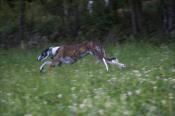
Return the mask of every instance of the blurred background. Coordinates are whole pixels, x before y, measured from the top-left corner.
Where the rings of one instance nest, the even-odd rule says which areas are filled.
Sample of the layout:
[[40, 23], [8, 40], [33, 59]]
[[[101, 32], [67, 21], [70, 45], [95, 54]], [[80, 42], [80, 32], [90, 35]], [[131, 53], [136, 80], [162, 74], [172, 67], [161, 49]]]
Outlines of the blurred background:
[[23, 48], [30, 47], [37, 47], [51, 43], [66, 42], [70, 42], [90, 40], [98, 40], [104, 42], [114, 43], [133, 40], [139, 41], [141, 40], [158, 43], [166, 42], [170, 42], [174, 41], [175, 31], [175, 0], [0, 0], [0, 48], [19, 47]]
[[[175, 24], [175, 0], [0, 0], [0, 116], [175, 116]], [[71, 65], [60, 65], [50, 70], [46, 65], [44, 73], [40, 73], [39, 69], [42, 63], [37, 61], [38, 56], [44, 48], [68, 44], [78, 43], [90, 40], [96, 40], [101, 42], [104, 46], [108, 57], [117, 57], [121, 63], [125, 63], [127, 67], [121, 70], [114, 65], [109, 65], [109, 71], [107, 72], [104, 65], [96, 60], [93, 56], [90, 55], [82, 59]], [[51, 60], [49, 57], [47, 60]]]

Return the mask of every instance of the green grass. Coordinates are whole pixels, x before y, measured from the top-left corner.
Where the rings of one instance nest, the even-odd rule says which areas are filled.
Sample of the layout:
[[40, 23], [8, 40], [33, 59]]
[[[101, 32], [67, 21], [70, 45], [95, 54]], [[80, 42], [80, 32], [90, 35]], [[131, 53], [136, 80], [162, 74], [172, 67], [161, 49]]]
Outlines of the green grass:
[[61, 67], [57, 67], [50, 71], [42, 74], [39, 73], [39, 67], [41, 63], [36, 60], [41, 50], [28, 50], [24, 51], [18, 49], [0, 50], [0, 115], [3, 116], [97, 116], [101, 115], [106, 116], [174, 116], [175, 114], [175, 45], [166, 45], [154, 46], [149, 44], [137, 43], [126, 43], [115, 47], [107, 46], [106, 50], [109, 56], [115, 56], [123, 63], [127, 65], [126, 69], [121, 70], [114, 66], [109, 66], [109, 72], [106, 72], [104, 65], [98, 62], [92, 56], [88, 56], [74, 64], [70, 65], [62, 65]]

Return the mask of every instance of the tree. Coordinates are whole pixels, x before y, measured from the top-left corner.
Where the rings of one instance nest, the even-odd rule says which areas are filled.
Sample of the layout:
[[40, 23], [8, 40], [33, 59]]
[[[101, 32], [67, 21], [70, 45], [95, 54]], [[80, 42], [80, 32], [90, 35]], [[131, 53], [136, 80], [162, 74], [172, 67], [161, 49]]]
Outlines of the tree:
[[163, 15], [164, 29], [166, 33], [169, 33], [175, 31], [175, 1], [173, 0], [161, 0], [162, 7], [163, 11]]
[[137, 35], [141, 33], [142, 21], [142, 16], [141, 18], [142, 10], [142, 4], [141, 0], [129, 0], [129, 2], [131, 10], [131, 15], [132, 29], [134, 34]]
[[19, 38], [21, 42], [20, 42], [21, 44], [21, 48], [24, 49], [25, 47], [24, 36], [25, 38], [24, 34], [25, 30], [25, 1], [23, 0], [19, 0]]

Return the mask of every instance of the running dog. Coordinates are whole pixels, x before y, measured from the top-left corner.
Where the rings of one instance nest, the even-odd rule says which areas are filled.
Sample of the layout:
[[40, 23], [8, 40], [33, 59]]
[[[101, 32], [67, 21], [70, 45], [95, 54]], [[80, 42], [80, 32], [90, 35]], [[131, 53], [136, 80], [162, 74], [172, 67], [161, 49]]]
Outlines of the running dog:
[[70, 45], [66, 45], [54, 47], [51, 47], [43, 51], [39, 57], [38, 56], [38, 61], [43, 61], [50, 57], [52, 58], [52, 61], [45, 61], [40, 67], [40, 72], [42, 72], [44, 68], [45, 65], [49, 65], [49, 67], [54, 67], [60, 64], [70, 64], [74, 63], [79, 59], [80, 59], [89, 54], [94, 56], [103, 63], [104, 63], [105, 66], [107, 71], [108, 71], [108, 64], [116, 65], [121, 69], [126, 67], [125, 64], [120, 63], [117, 58], [110, 58], [106, 57], [105, 51], [103, 47], [98, 42], [94, 42], [90, 41], [92, 42], [86, 42], [78, 44]]

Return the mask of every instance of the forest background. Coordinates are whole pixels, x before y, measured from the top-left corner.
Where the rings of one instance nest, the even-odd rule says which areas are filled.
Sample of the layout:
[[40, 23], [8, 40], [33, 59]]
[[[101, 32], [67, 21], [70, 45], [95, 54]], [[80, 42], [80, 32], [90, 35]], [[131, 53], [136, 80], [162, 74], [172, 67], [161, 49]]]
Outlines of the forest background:
[[24, 47], [33, 47], [40, 46], [44, 45], [48, 43], [63, 42], [69, 42], [91, 40], [97, 39], [103, 42], [107, 42], [114, 43], [121, 42], [124, 40], [144, 40], [152, 42], [160, 43], [165, 42], [170, 42], [173, 40], [175, 29], [175, 0], [0, 0], [0, 47], [15, 47], [19, 46]]

